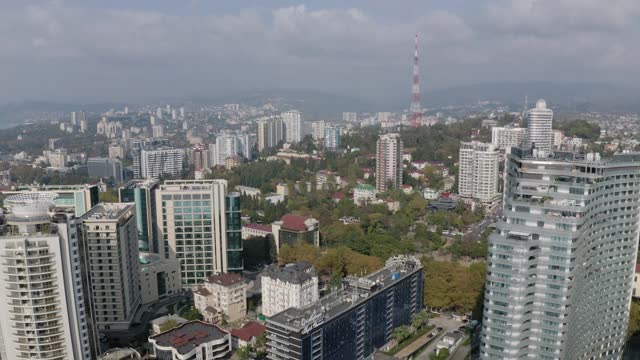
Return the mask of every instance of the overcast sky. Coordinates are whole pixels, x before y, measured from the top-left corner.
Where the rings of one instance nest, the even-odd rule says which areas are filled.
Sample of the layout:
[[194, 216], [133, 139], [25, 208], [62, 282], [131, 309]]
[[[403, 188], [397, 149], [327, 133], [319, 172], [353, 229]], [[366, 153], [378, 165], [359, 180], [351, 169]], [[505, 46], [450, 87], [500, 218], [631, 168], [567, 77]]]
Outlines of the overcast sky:
[[1, 0], [0, 5], [0, 102], [27, 99], [66, 101], [132, 101], [157, 97], [211, 96], [253, 89], [299, 89], [318, 90], [370, 99], [406, 93], [409, 98], [414, 34], [420, 34], [422, 87], [435, 89], [454, 85], [506, 81], [601, 81], [631, 85], [640, 80], [640, 0], [412, 0], [311, 1], [223, 0], [121, 0], [47, 1]]

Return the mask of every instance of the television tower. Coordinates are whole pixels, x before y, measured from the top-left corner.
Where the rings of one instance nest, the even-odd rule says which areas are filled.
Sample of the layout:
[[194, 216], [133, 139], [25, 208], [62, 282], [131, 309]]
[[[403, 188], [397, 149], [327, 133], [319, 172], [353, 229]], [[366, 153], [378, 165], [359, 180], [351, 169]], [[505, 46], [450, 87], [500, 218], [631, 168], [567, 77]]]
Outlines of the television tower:
[[413, 77], [412, 96], [412, 100], [410, 108], [410, 122], [412, 127], [418, 127], [422, 125], [422, 115], [420, 101], [420, 94], [419, 71], [419, 67], [418, 63], [419, 59], [418, 54], [418, 33], [415, 36], [414, 60], [413, 69]]

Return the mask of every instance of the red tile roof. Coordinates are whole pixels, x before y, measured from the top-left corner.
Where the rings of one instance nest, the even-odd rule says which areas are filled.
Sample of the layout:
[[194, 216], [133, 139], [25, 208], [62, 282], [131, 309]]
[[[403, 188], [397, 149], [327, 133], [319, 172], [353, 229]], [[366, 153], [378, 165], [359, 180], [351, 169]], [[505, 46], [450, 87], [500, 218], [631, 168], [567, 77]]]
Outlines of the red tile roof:
[[205, 280], [210, 283], [215, 283], [224, 286], [230, 286], [244, 281], [243, 277], [239, 274], [233, 273], [223, 273], [218, 275], [212, 276]]
[[335, 192], [332, 196], [333, 199], [341, 199], [339, 200], [345, 199], [346, 196], [345, 195], [343, 192]]
[[231, 332], [232, 336], [240, 339], [246, 342], [250, 341], [252, 337], [257, 337], [261, 335], [265, 332], [266, 328], [265, 326], [259, 323], [253, 321], [246, 324], [240, 329], [233, 329]]
[[268, 232], [272, 232], [272, 226], [270, 225], [259, 224], [249, 223], [242, 226], [251, 229]]
[[635, 269], [635, 273], [640, 273], [640, 264], [637, 264]]
[[283, 223], [282, 228], [290, 230], [301, 231], [305, 231], [308, 229], [304, 222], [308, 219], [303, 216], [291, 214], [287, 214], [282, 217], [281, 220]]

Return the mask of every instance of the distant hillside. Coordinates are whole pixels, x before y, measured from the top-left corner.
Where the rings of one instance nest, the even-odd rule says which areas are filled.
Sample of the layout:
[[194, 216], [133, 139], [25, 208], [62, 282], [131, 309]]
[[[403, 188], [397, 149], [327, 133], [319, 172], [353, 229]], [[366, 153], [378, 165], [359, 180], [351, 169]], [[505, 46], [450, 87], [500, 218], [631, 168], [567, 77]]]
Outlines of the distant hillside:
[[457, 105], [473, 103], [482, 100], [497, 100], [521, 109], [526, 94], [531, 106], [540, 98], [544, 98], [547, 102], [571, 111], [603, 111], [640, 112], [640, 92], [636, 89], [632, 89], [604, 83], [565, 83], [538, 82], [534, 83], [488, 83], [454, 87], [440, 90], [428, 91], [422, 97], [427, 106], [444, 105]]

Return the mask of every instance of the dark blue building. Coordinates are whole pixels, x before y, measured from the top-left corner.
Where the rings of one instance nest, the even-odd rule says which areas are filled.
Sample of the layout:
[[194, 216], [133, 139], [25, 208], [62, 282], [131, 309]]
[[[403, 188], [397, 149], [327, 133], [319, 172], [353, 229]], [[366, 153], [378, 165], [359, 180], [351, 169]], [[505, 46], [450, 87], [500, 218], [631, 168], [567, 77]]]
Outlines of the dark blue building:
[[227, 252], [228, 272], [243, 272], [243, 259], [242, 255], [243, 251], [241, 215], [240, 198], [240, 193], [236, 192], [230, 192], [225, 198], [226, 235], [227, 239]]
[[409, 325], [413, 315], [421, 311], [423, 302], [423, 269], [421, 263], [414, 257], [400, 256], [388, 259], [384, 268], [363, 278], [349, 277], [345, 279], [341, 290], [323, 298], [317, 303], [304, 309], [291, 308], [273, 316], [267, 320], [268, 359], [276, 360], [285, 359], [314, 360], [356, 360], [368, 358], [379, 348], [392, 339], [393, 330], [402, 325]]

